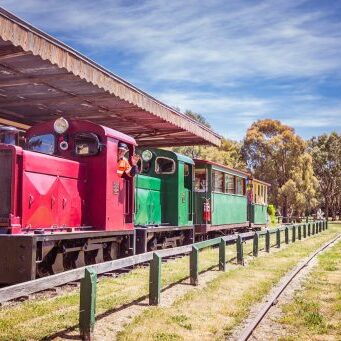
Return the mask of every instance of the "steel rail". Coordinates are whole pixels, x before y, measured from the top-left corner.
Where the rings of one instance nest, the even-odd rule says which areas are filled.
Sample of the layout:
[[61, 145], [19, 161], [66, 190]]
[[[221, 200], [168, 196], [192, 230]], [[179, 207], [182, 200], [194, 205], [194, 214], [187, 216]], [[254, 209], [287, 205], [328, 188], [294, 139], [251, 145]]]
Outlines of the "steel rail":
[[286, 280], [284, 282], [275, 292], [264, 305], [253, 321], [244, 328], [242, 332], [238, 338], [238, 341], [245, 341], [249, 339], [249, 338], [270, 309], [274, 305], [278, 298], [283, 292], [286, 288], [301, 270], [308, 265], [311, 261], [313, 259], [330, 245], [334, 243], [341, 238], [341, 233], [339, 235], [326, 243], [312, 254], [300, 265], [295, 268], [295, 269], [285, 276]]

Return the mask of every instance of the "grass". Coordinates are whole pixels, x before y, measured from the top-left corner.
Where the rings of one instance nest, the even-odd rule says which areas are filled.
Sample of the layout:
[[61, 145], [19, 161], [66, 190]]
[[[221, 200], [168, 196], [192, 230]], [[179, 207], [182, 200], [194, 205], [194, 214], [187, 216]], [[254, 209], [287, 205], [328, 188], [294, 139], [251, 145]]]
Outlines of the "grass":
[[282, 340], [289, 340], [293, 339], [306, 340], [341, 340], [341, 242], [338, 242], [336, 245], [318, 257], [318, 264], [305, 281], [302, 290], [296, 293], [293, 300], [282, 308], [284, 315], [279, 322], [282, 323], [288, 337], [283, 337]]
[[[252, 260], [247, 267], [240, 267], [219, 275], [214, 279], [203, 289], [193, 289], [179, 299], [170, 307], [155, 307], [149, 308], [139, 315], [118, 334], [118, 340], [135, 340], [222, 340], [231, 335], [235, 327], [248, 315], [250, 308], [254, 303], [259, 302], [280, 279], [286, 273], [296, 265], [299, 260], [305, 257], [340, 231], [341, 225], [331, 225], [330, 229], [318, 235], [313, 236], [301, 242], [297, 242], [275, 253]], [[310, 320], [319, 320], [319, 315], [311, 313]]]
[[[244, 318], [248, 311], [250, 303], [259, 300], [284, 273], [296, 263], [298, 259], [303, 257], [340, 231], [340, 226], [331, 225], [330, 229], [316, 236], [311, 237], [303, 242], [296, 243], [278, 252], [254, 260], [245, 268], [239, 267], [235, 270], [222, 273], [214, 280], [209, 283], [206, 289], [200, 290], [194, 288], [185, 295], [169, 308], [148, 308], [119, 334], [120, 340], [134, 340], [141, 339], [158, 340], [169, 340], [196, 339], [197, 333], [207, 339], [213, 337], [223, 337], [229, 334], [233, 327]], [[79, 289], [75, 289], [70, 292], [55, 297], [28, 301], [12, 306], [5, 306], [0, 309], [0, 340], [34, 340], [46, 338], [66, 329], [77, 326], [78, 320], [79, 296]], [[138, 268], [128, 274], [115, 279], [109, 278], [101, 279], [98, 284], [97, 307], [97, 316], [138, 299], [148, 294], [149, 269], [143, 268]], [[188, 276], [188, 256], [162, 264], [162, 282], [163, 288]], [[200, 253], [200, 272], [217, 264], [218, 256], [218, 249], [206, 249]], [[235, 257], [235, 246], [227, 246], [227, 258]], [[245, 246], [245, 253], [252, 251], [252, 243], [248, 242]]]

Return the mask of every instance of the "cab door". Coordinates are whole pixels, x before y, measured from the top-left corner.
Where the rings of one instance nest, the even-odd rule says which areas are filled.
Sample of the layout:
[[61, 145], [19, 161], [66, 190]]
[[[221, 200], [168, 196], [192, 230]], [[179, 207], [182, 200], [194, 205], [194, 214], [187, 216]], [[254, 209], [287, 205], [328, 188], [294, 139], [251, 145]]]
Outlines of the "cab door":
[[190, 164], [180, 162], [179, 167], [179, 226], [187, 226], [193, 224], [193, 166]]

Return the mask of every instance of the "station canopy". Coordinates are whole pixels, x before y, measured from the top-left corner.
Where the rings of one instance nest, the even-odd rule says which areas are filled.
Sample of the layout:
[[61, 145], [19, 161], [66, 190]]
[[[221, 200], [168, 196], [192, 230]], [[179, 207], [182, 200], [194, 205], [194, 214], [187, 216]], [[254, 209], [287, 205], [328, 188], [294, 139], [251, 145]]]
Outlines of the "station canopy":
[[139, 145], [156, 146], [168, 146], [206, 144], [220, 145], [220, 136], [208, 128], [140, 90], [61, 42], [34, 27], [0, 7], [0, 124], [10, 124], [24, 128], [62, 116], [68, 118], [86, 119], [112, 128], [134, 137]]

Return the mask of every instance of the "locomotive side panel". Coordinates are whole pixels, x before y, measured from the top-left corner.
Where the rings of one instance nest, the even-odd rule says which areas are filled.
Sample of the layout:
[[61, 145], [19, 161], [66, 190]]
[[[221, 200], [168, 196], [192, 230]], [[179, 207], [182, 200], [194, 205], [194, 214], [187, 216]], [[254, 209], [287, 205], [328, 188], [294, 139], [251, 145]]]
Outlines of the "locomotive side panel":
[[85, 200], [85, 186], [86, 176], [84, 166], [77, 162], [28, 151], [23, 151], [22, 176], [22, 229], [29, 229], [58, 227], [80, 227], [85, 223], [83, 219], [83, 203]]

